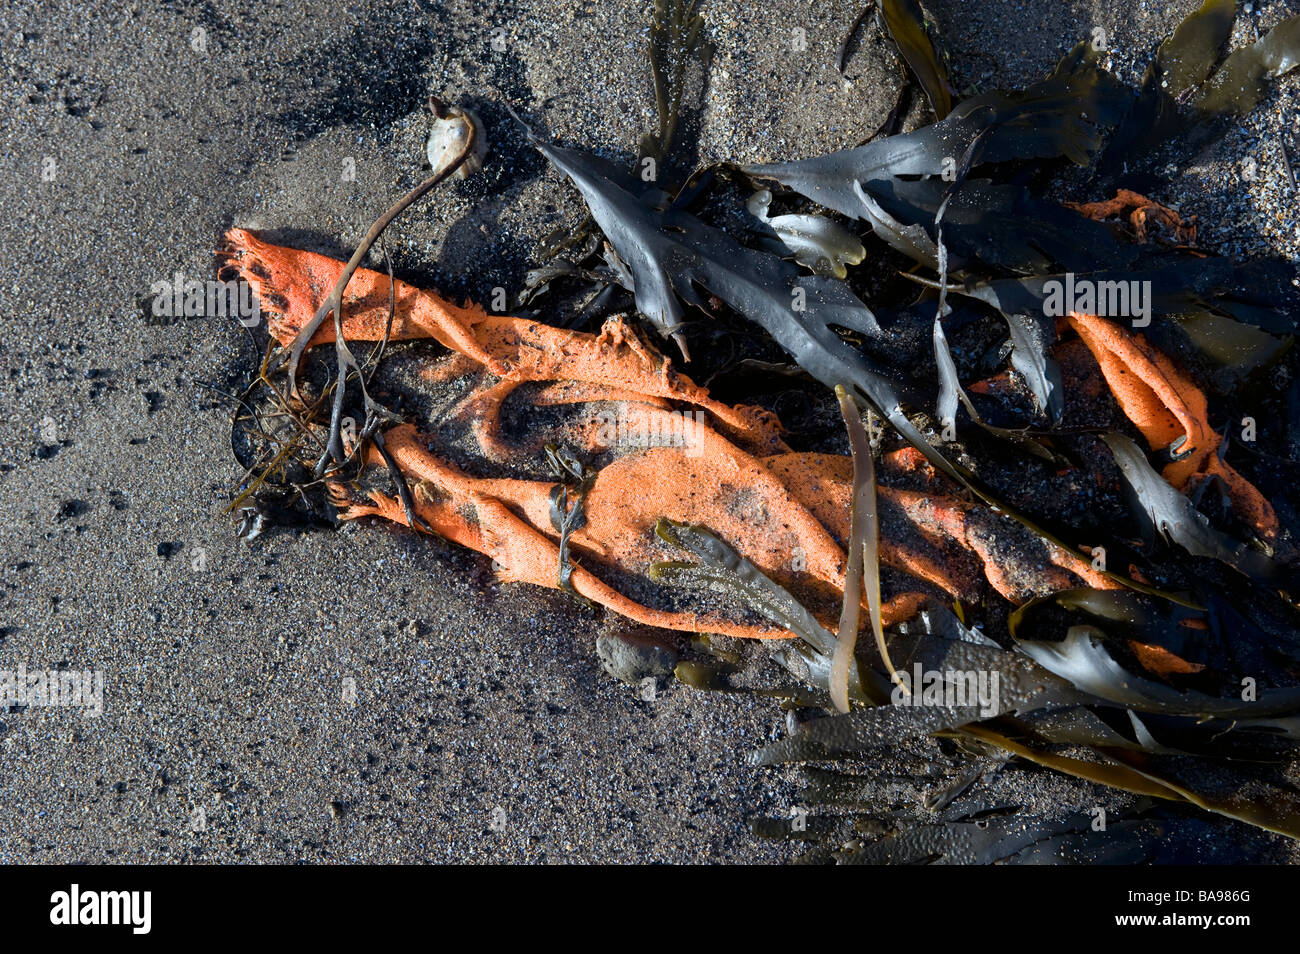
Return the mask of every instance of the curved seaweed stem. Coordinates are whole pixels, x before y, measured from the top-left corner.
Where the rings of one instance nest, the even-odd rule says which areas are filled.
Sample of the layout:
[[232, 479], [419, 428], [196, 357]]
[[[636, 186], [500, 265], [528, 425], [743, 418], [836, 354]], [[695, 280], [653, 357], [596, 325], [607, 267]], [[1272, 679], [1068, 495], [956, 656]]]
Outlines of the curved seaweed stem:
[[848, 668], [853, 657], [859, 630], [861, 594], [865, 588], [870, 621], [880, 655], [892, 679], [896, 671], [888, 651], [881, 620], [881, 590], [879, 564], [879, 530], [874, 462], [868, 437], [855, 402], [843, 386], [837, 386], [835, 390], [848, 433], [853, 459], [853, 490], [848, 557], [840, 624], [830, 672], [830, 693], [835, 708], [842, 713], [849, 712], [848, 685]]
[[[346, 343], [342, 329], [342, 300], [347, 285], [373, 244], [399, 215], [456, 171], [473, 152], [476, 146], [477, 130], [471, 118], [460, 110], [446, 107], [431, 96], [431, 106], [438, 121], [455, 123], [460, 127], [461, 148], [458, 152], [450, 153], [443, 164], [433, 170], [433, 174], [400, 199], [372, 225], [350, 259], [329, 296], [321, 305], [314, 317], [297, 335], [288, 349], [290, 394], [300, 398], [297, 386], [297, 369], [308, 343], [327, 318], [333, 313], [335, 321], [335, 344], [338, 366], [329, 437], [325, 451], [316, 468], [317, 476], [322, 472], [329, 457], [342, 464], [345, 460], [340, 431], [348, 367], [360, 370]], [[386, 416], [392, 415], [366, 397], [367, 411]]]

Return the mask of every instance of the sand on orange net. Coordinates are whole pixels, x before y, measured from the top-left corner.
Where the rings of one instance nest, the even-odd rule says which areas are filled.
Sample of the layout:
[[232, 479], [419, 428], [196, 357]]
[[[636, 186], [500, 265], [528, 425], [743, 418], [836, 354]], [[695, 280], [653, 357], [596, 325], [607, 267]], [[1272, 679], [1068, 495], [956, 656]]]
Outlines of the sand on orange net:
[[[612, 407], [658, 426], [683, 428], [683, 446], [624, 447], [598, 471], [583, 505], [587, 523], [571, 535], [572, 586], [578, 593], [637, 622], [678, 630], [757, 638], [789, 638], [782, 628], [710, 611], [692, 612], [646, 606], [610, 581], [644, 578], [651, 564], [682, 556], [659, 541], [652, 529], [661, 517], [705, 526], [775, 579], [829, 607], [843, 589], [852, 466], [846, 456], [790, 452], [775, 416], [761, 410], [717, 402], [616, 318], [594, 335], [450, 303], [436, 294], [364, 269], [356, 272], [345, 297], [344, 336], [351, 341], [380, 340], [393, 294], [392, 339], [434, 339], [454, 354], [430, 374], [479, 373], [484, 381], [461, 403], [476, 419], [474, 434], [485, 462], [519, 454], [502, 435], [499, 418], [506, 396], [526, 385], [530, 403], [568, 405], [578, 412], [577, 445], [601, 450], [595, 409]], [[904, 620], [935, 592], [977, 601], [986, 586], [1012, 602], [1079, 585], [1110, 589], [1118, 585], [1077, 555], [1032, 536], [1025, 546], [999, 548], [996, 537], [1019, 530], [1010, 520], [955, 495], [880, 488], [882, 563], [912, 578], [917, 588], [896, 592], [883, 608], [887, 624]], [[559, 587], [560, 536], [551, 523], [552, 480], [486, 478], [454, 465], [429, 436], [408, 423], [385, 431], [386, 446], [415, 489], [417, 514], [440, 534], [495, 559], [503, 579]], [[1069, 319], [1096, 356], [1120, 404], [1153, 444], [1187, 433], [1190, 456], [1169, 474], [1184, 486], [1195, 473], [1217, 473], [1249, 503], [1253, 488], [1218, 460], [1215, 439], [1205, 422], [1204, 396], [1157, 351], [1100, 318], [1075, 315]], [[330, 258], [266, 243], [245, 230], [233, 230], [221, 254], [259, 294], [273, 335], [286, 346], [330, 292], [344, 265]], [[405, 511], [395, 499], [374, 491], [357, 500], [350, 487], [335, 486], [344, 518], [374, 515], [405, 525]], [[886, 456], [885, 473], [916, 474], [916, 456], [902, 452]], [[333, 342], [333, 323], [324, 323], [310, 344]], [[833, 629], [833, 612], [825, 609], [822, 620]], [[680, 415], [681, 406], [701, 413]]]

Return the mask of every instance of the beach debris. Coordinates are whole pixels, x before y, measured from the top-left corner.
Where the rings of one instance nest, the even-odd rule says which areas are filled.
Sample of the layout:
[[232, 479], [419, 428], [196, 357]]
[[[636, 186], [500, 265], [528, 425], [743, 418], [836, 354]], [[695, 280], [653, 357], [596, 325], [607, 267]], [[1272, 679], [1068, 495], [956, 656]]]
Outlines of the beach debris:
[[[221, 260], [257, 292], [272, 338], [252, 392], [240, 398], [247, 478], [234, 506], [247, 514], [326, 498], [337, 520], [377, 516], [490, 556], [500, 579], [565, 590], [637, 624], [693, 634], [679, 650], [606, 635], [597, 653], [627, 681], [667, 675], [701, 689], [768, 692], [792, 710], [825, 709], [756, 753], [755, 764], [810, 763], [811, 802], [828, 810], [798, 830], [812, 860], [983, 862], [1146, 860], [1161, 855], [1160, 832], [1192, 825], [1197, 810], [1300, 838], [1300, 802], [1266, 765], [1292, 759], [1300, 731], [1299, 570], [1287, 433], [1258, 438], [1253, 410], [1289, 406], [1262, 370], [1293, 372], [1296, 288], [1284, 263], [1236, 262], [1196, 247], [1196, 225], [1160, 202], [1153, 171], [1216, 135], [1300, 57], [1300, 17], [1218, 62], [1232, 25], [1230, 4], [1209, 0], [1164, 43], [1136, 92], [1101, 66], [1093, 43], [1080, 43], [1038, 84], [961, 99], [949, 84], [932, 23], [916, 3], [881, 3], [882, 18], [937, 115], [934, 124], [821, 157], [697, 170], [673, 193], [664, 170], [685, 98], [685, 64], [707, 60], [704, 25], [691, 1], [659, 0], [650, 33], [659, 127], [640, 142], [635, 170], [526, 134], [587, 202], [589, 218], [558, 235], [521, 297], [534, 305], [554, 282], [595, 285], [574, 317], [490, 314], [359, 265], [389, 221], [477, 152], [473, 118], [446, 108], [431, 157], [435, 175], [381, 218], [348, 264], [231, 230]], [[1044, 769], [1127, 793], [1130, 817], [1108, 828], [997, 799], [1010, 778]], [[385, 348], [406, 341], [429, 414], [400, 414], [370, 396]], [[882, 807], [860, 777], [889, 758], [934, 768], [907, 810]], [[722, 189], [749, 186], [763, 251], [713, 219]], [[1085, 167], [1087, 202], [1049, 200], [1040, 183], [1065, 161]], [[779, 665], [799, 686], [751, 689], [738, 677], [756, 653]], [[689, 377], [611, 307], [624, 301], [690, 365]], [[784, 429], [773, 408], [797, 394], [813, 433]], [[298, 374], [309, 348], [334, 346], [334, 372]], [[837, 401], [848, 439], [825, 430]], [[871, 441], [863, 417], [888, 428]], [[791, 837], [770, 818], [755, 828]], [[860, 640], [864, 609], [875, 640]]]
[[[791, 454], [772, 415], [753, 407], [723, 405], [653, 352], [620, 322], [610, 321], [599, 335], [571, 332], [523, 319], [488, 314], [476, 305], [459, 306], [371, 270], [357, 270], [344, 303], [344, 333], [351, 342], [429, 338], [455, 352], [459, 374], [477, 375], [480, 383], [451, 411], [446, 428], [468, 420], [485, 466], [532, 453], [505, 440], [500, 426], [503, 402], [524, 384], [542, 385], [537, 406], [568, 408], [571, 416], [550, 429], [567, 440], [536, 459], [551, 461], [535, 481], [483, 479], [449, 463], [408, 423], [383, 431], [385, 451], [412, 490], [413, 510], [378, 490], [357, 497], [343, 481], [329, 487], [344, 520], [371, 514], [426, 528], [489, 554], [503, 567], [503, 577], [555, 587], [562, 578], [579, 594], [650, 626], [765, 638], [789, 638], [787, 631], [709, 614], [664, 611], [639, 605], [603, 582], [590, 567], [611, 566], [642, 576], [660, 557], [648, 533], [661, 517], [701, 521], [739, 541], [767, 567], [779, 567], [793, 547], [802, 550], [807, 565], [795, 578], [812, 577], [842, 593], [844, 552], [835, 540], [848, 540], [853, 463], [848, 458]], [[272, 334], [287, 348], [316, 311], [319, 288], [330, 288], [344, 264], [322, 256], [267, 244], [245, 230], [228, 234], [227, 259], [261, 296]], [[880, 559], [959, 595], [971, 596], [979, 578], [978, 562], [951, 563], [945, 540], [994, 556], [996, 543], [971, 532], [967, 504], [898, 491], [881, 503], [890, 521], [918, 522], [925, 532], [915, 544], [896, 547], [884, 541]], [[1048, 565], [1029, 586], [1046, 592], [1065, 580], [1102, 581], [1083, 561], [1049, 548]], [[624, 452], [609, 458], [611, 437], [601, 412], [622, 415], [655, 440], [627, 442]], [[775, 539], [738, 509], [738, 486], [753, 508], [788, 528]], [[882, 605], [883, 618], [895, 622], [916, 606], [906, 594]], [[332, 327], [322, 326], [307, 345], [332, 345]], [[584, 470], [576, 455], [581, 448], [604, 463]], [[997, 568], [992, 584], [1020, 592]], [[585, 556], [561, 561], [562, 542]], [[375, 448], [366, 459], [382, 468], [386, 458]], [[562, 516], [559, 490], [567, 485], [581, 496], [565, 496]], [[582, 499], [580, 522], [573, 519], [575, 499]], [[700, 414], [680, 412], [673, 405], [698, 407]]]

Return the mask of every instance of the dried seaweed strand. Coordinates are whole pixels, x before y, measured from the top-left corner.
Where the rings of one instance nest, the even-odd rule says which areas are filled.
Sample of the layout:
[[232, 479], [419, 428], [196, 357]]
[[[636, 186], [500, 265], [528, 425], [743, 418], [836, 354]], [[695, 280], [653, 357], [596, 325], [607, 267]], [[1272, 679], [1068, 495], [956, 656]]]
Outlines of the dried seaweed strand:
[[889, 655], [881, 620], [881, 593], [879, 563], [879, 525], [877, 516], [875, 470], [869, 439], [856, 404], [843, 385], [835, 389], [847, 430], [853, 459], [853, 489], [847, 566], [840, 624], [830, 672], [830, 691], [833, 704], [839, 712], [849, 712], [848, 685], [848, 667], [853, 657], [859, 629], [861, 595], [865, 589], [869, 617], [879, 652], [892, 678], [895, 670]]

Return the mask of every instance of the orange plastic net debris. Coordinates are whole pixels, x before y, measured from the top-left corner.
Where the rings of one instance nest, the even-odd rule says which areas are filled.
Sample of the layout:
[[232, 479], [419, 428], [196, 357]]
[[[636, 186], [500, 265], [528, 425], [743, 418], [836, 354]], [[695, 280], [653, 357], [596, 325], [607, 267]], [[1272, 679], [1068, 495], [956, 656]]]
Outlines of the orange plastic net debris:
[[[682, 556], [655, 537], [658, 519], [703, 525], [791, 591], [832, 630], [843, 587], [853, 465], [847, 456], [792, 452], [782, 440], [778, 419], [761, 409], [721, 404], [615, 318], [596, 335], [484, 312], [363, 268], [352, 278], [344, 302], [344, 338], [353, 341], [380, 341], [395, 300], [389, 340], [432, 339], [448, 351], [424, 364], [423, 381], [456, 387], [435, 418], [386, 430], [385, 444], [414, 491], [417, 514], [437, 533], [493, 558], [501, 579], [558, 588], [562, 548], [550, 500], [557, 480], [544, 474], [542, 449], [546, 443], [563, 444], [590, 460], [596, 473], [584, 501], [585, 522], [569, 536], [574, 591], [638, 623], [678, 630], [765, 639], [789, 638], [792, 634], [734, 608], [682, 607], [646, 580], [651, 565]], [[919, 455], [906, 449], [884, 456], [880, 488], [881, 558], [896, 584], [886, 595], [883, 618], [886, 625], [912, 617], [927, 598], [940, 596], [978, 602], [989, 590], [1014, 603], [1071, 587], [1113, 588], [1116, 584], [1083, 560], [945, 487]], [[1145, 341], [1102, 319], [1072, 314], [1068, 320], [1097, 359], [1111, 392], [1153, 446], [1165, 446], [1186, 433], [1186, 457], [1165, 469], [1170, 481], [1183, 488], [1197, 475], [1219, 475], [1263, 534], [1276, 530], [1276, 517], [1258, 492], [1217, 457], [1217, 437], [1205, 422], [1205, 396]], [[221, 254], [258, 293], [272, 333], [286, 347], [331, 291], [344, 265], [328, 257], [269, 244], [244, 230], [232, 230]], [[345, 520], [371, 515], [408, 525], [403, 506], [388, 494], [336, 484], [331, 488]], [[332, 343], [334, 325], [327, 321], [310, 344]]]

